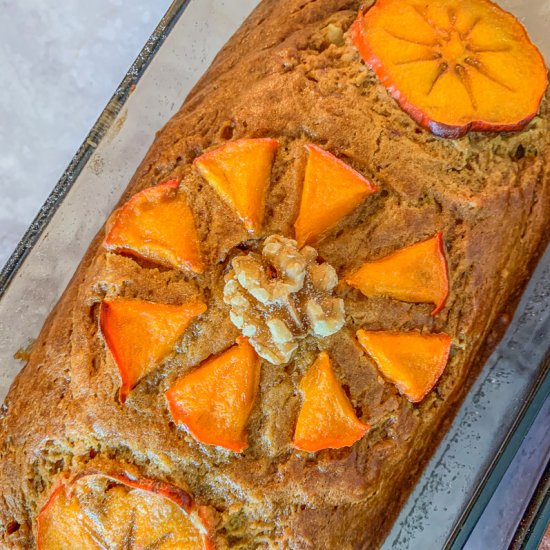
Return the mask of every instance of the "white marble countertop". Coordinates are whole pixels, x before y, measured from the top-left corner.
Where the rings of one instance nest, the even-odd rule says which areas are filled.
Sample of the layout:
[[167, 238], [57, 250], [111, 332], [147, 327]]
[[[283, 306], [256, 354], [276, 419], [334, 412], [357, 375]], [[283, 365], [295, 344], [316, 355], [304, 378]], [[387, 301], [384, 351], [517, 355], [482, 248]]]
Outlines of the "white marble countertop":
[[0, 0], [0, 69], [1, 73], [0, 100], [0, 268], [7, 259], [59, 178], [126, 72], [170, 4], [170, 0], [59, 0], [52, 2], [45, 0]]

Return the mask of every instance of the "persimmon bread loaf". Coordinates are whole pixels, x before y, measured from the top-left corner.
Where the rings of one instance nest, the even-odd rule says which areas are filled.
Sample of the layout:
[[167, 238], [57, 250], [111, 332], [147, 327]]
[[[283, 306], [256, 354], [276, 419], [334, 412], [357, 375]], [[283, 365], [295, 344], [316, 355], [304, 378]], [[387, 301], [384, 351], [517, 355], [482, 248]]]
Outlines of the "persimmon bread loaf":
[[0, 539], [2, 548], [77, 549], [99, 548], [198, 549], [367, 549], [379, 547], [489, 351], [502, 333], [539, 254], [547, 244], [550, 215], [550, 122], [546, 69], [541, 56], [515, 18], [487, 0], [382, 0], [365, 5], [349, 0], [264, 0], [219, 54], [174, 117], [158, 135], [115, 210], [90, 247], [67, 290], [48, 319], [2, 408], [0, 424]]

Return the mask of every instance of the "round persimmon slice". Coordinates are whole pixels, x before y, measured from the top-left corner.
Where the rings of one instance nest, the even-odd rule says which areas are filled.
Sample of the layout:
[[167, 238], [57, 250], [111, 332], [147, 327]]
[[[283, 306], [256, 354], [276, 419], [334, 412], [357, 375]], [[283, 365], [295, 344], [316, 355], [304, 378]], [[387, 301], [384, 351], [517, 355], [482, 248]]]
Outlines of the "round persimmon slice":
[[197, 506], [186, 492], [175, 486], [146, 478], [134, 478], [121, 474], [106, 474], [93, 473], [80, 476], [69, 483], [62, 483], [54, 490], [37, 518], [37, 550], [57, 549], [70, 550], [112, 548], [154, 548], [158, 550], [208, 550], [212, 548], [208, 535], [208, 527], [202, 516], [202, 508]]
[[548, 83], [545, 63], [540, 53], [530, 40], [524, 28], [515, 17], [488, 0], [378, 0], [371, 8], [360, 12], [352, 30], [353, 39], [363, 58], [403, 109], [419, 124], [440, 137], [458, 138], [469, 130], [488, 131], [519, 130], [535, 116]]

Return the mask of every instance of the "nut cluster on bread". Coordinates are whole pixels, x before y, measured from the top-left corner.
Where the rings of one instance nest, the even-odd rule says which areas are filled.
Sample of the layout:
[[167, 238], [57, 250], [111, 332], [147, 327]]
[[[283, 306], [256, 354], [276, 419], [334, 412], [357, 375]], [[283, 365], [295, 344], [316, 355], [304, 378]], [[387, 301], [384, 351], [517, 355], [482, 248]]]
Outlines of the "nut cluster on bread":
[[375, 548], [380, 545], [490, 345], [486, 341], [501, 314], [512, 309], [533, 262], [547, 242], [545, 230], [550, 219], [550, 127], [545, 64], [518, 21], [488, 0], [379, 0], [366, 6], [343, 0], [264, 0], [217, 58], [177, 114], [159, 134], [121, 202], [89, 250], [71, 284], [38, 338], [28, 363], [11, 390], [0, 418], [0, 542], [9, 548], [287, 549]]

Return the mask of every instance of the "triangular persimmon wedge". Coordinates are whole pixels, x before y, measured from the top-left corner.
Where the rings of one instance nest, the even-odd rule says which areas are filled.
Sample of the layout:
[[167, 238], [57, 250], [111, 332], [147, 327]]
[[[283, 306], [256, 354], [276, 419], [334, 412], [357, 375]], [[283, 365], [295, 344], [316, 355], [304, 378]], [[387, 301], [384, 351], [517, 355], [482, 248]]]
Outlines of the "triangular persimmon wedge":
[[207, 527], [201, 520], [200, 511], [186, 492], [176, 487], [159, 481], [142, 478], [132, 479], [124, 475], [104, 475], [96, 473], [79, 477], [69, 484], [62, 483], [53, 492], [37, 517], [37, 550], [84, 550], [106, 548], [126, 548], [130, 539], [132, 548], [154, 548], [158, 550], [169, 550], [175, 548], [183, 550], [207, 550], [212, 548], [207, 533]]
[[435, 385], [446, 367], [451, 347], [451, 338], [445, 333], [431, 334], [424, 334], [416, 332], [395, 332], [358, 330], [357, 335], [360, 344], [376, 363], [382, 375], [396, 386], [401, 393], [414, 403], [422, 401]]
[[100, 329], [109, 350], [119, 370], [121, 383], [119, 395], [121, 402], [125, 401], [129, 393], [141, 378], [156, 368], [159, 364], [172, 350], [178, 339], [184, 332], [195, 317], [206, 311], [206, 305], [197, 300], [180, 305], [169, 305], [140, 300], [120, 299], [101, 302], [99, 319]]
[[366, 296], [389, 296], [405, 302], [419, 303], [423, 302], [432, 303], [436, 306], [431, 315], [435, 315], [443, 308], [449, 292], [448, 271], [443, 242], [442, 233], [438, 232], [435, 236], [427, 240], [408, 246], [378, 260], [367, 262], [357, 271], [345, 279], [348, 284], [358, 289]]
[[322, 352], [304, 376], [300, 384], [303, 400], [294, 435], [293, 446], [297, 449], [308, 452], [315, 452], [323, 449], [349, 447], [364, 436], [369, 426], [357, 419], [353, 408], [333, 372], [328, 353]]
[[202, 273], [204, 267], [201, 257], [198, 237], [192, 212], [183, 193], [178, 192], [179, 183], [176, 179], [146, 189], [136, 194], [115, 213], [112, 224], [108, 230], [104, 243], [105, 248], [111, 251], [133, 255], [163, 265]]
[[235, 345], [219, 355], [208, 359], [197, 368], [180, 379], [165, 393], [171, 414], [175, 421], [184, 424], [195, 439], [204, 444], [219, 446], [239, 453], [247, 448], [246, 426], [257, 394], [260, 374], [260, 360], [255, 351], [245, 338], [239, 337]]
[[519, 130], [535, 116], [548, 83], [544, 60], [517, 19], [489, 0], [378, 0], [371, 7], [360, 11], [351, 33], [353, 39], [364, 60], [406, 112], [421, 125], [441, 137], [458, 138], [469, 130], [490, 131]]
[[313, 144], [306, 144], [308, 154], [299, 213], [295, 223], [296, 240], [299, 246], [316, 241], [322, 233], [331, 228], [363, 202], [366, 197], [379, 189], [359, 173], [330, 153]]
[[263, 220], [267, 190], [269, 186], [272, 166], [278, 144], [277, 140], [269, 138], [256, 138], [231, 141], [196, 158], [194, 163], [199, 172], [225, 202], [234, 210], [249, 232], [255, 233], [261, 230]]

